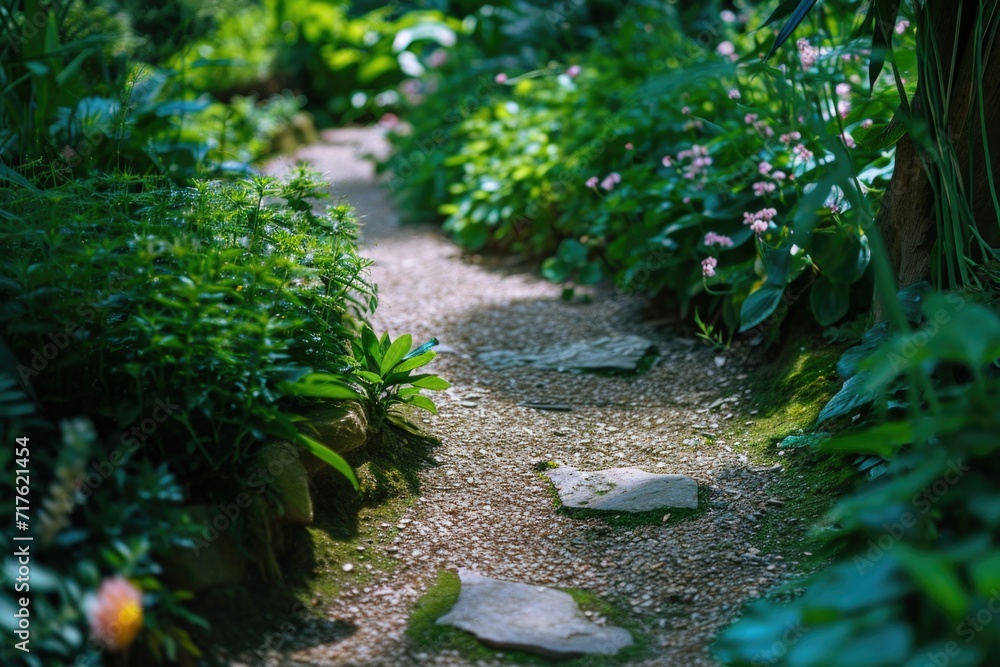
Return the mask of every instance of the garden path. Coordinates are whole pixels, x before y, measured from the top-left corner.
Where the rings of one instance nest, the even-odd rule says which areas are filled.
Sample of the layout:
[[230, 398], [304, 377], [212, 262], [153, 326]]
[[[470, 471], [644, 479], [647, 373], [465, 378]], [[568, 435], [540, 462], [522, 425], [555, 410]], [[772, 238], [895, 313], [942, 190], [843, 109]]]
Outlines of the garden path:
[[[434, 456], [441, 465], [424, 471], [422, 495], [400, 521], [399, 539], [370, 547], [392, 552], [399, 560], [391, 572], [374, 571], [367, 582], [346, 588], [336, 600], [323, 600], [329, 618], [355, 627], [348, 636], [286, 651], [279, 661], [283, 666], [472, 665], [454, 652], [424, 653], [405, 636], [408, 614], [421, 594], [435, 582], [437, 571], [464, 567], [492, 577], [548, 586], [584, 588], [625, 609], [649, 643], [650, 656], [638, 665], [714, 666], [707, 649], [719, 628], [730, 621], [747, 598], [759, 595], [779, 581], [795, 564], [756, 551], [750, 540], [769, 501], [766, 488], [777, 470], [753, 467], [739, 443], [750, 407], [741, 382], [747, 372], [732, 360], [716, 359], [710, 349], [643, 320], [643, 300], [600, 288], [584, 288], [572, 302], [561, 300], [561, 288], [539, 278], [526, 267], [464, 254], [432, 226], [404, 226], [366, 156], [388, 149], [378, 129], [346, 129], [324, 132], [323, 141], [272, 163], [270, 171], [280, 173], [296, 160], [306, 160], [329, 177], [334, 192], [355, 206], [363, 227], [363, 254], [374, 259], [373, 277], [381, 292], [375, 330], [413, 334], [416, 343], [437, 336], [443, 348], [430, 369], [452, 382], [452, 389], [433, 396], [440, 413], [425, 420], [428, 429], [443, 440]], [[703, 489], [705, 512], [686, 521], [617, 528], [598, 520], [575, 520], [554, 512], [549, 486], [534, 470], [535, 464], [551, 459], [591, 470], [623, 465], [692, 476]], [[491, 371], [477, 361], [477, 353], [490, 349], [537, 350], [551, 345], [620, 335], [641, 335], [655, 342], [661, 355], [652, 369], [637, 376], [579, 375], [523, 367]], [[525, 401], [566, 404], [571, 411], [547, 411], [518, 406]]]

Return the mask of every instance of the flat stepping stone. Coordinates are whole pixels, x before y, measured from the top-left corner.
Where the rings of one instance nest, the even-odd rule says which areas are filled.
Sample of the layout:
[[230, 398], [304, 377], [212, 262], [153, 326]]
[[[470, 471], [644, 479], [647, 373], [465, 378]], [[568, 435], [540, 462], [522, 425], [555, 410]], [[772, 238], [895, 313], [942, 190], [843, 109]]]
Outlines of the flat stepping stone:
[[692, 478], [682, 475], [649, 473], [637, 468], [616, 468], [597, 471], [581, 471], [568, 466], [561, 466], [544, 472], [554, 484], [563, 505], [569, 508], [632, 512], [642, 512], [661, 509], [679, 508], [694, 509], [698, 507], [698, 485]]
[[494, 648], [522, 650], [548, 658], [561, 659], [590, 654], [615, 655], [620, 649], [634, 644], [631, 634], [623, 628], [597, 625], [586, 618], [569, 594], [550, 588], [488, 578], [465, 569], [459, 569], [461, 587], [459, 599], [450, 611], [435, 622], [440, 625], [449, 625], [471, 633], [482, 643]]
[[490, 370], [500, 370], [513, 367], [524, 366], [561, 371], [574, 370], [607, 370], [630, 371], [636, 370], [640, 361], [653, 347], [653, 343], [647, 339], [636, 336], [621, 336], [553, 346], [539, 353], [533, 354], [509, 350], [499, 350], [479, 353], [478, 358]]

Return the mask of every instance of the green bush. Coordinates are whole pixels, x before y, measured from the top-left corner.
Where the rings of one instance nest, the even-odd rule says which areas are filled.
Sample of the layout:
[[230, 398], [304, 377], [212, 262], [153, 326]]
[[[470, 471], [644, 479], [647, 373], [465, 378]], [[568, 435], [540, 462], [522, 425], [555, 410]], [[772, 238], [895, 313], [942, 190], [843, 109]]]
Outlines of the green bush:
[[[374, 289], [366, 279], [367, 261], [356, 255], [356, 227], [347, 205], [334, 206], [315, 214], [311, 208], [325, 184], [301, 170], [285, 183], [262, 177], [236, 182], [198, 182], [184, 189], [150, 179], [98, 178], [42, 192], [4, 190], [2, 207], [12, 218], [2, 236], [4, 309], [0, 322], [0, 333], [18, 359], [20, 378], [33, 384], [38, 395], [61, 398], [74, 412], [102, 417], [125, 429], [151, 415], [159, 400], [179, 403], [179, 415], [164, 423], [148, 447], [161, 460], [184, 467], [186, 480], [197, 488], [195, 471], [209, 474], [234, 461], [269, 429], [280, 403], [289, 404], [288, 384], [313, 371], [346, 371], [355, 317], [375, 308]], [[47, 344], [67, 349], [51, 360], [45, 354]]]
[[[857, 453], [884, 461], [876, 478], [842, 500], [831, 511], [826, 539], [834, 563], [797, 585], [806, 592], [787, 604], [767, 599], [751, 604], [742, 619], [722, 634], [714, 650], [727, 665], [859, 666], [988, 665], [1000, 660], [1000, 636], [994, 627], [1000, 607], [1000, 497], [997, 492], [1000, 381], [995, 364], [1000, 357], [1000, 317], [995, 309], [974, 302], [971, 294], [936, 295], [923, 299], [919, 326], [913, 333], [868, 338], [866, 348], [857, 350], [841, 362], [841, 370], [858, 379], [828, 405], [825, 416], [862, 411], [872, 401], [888, 419], [824, 442], [823, 451]], [[930, 392], [913, 393], [930, 370], [937, 388]]]
[[[456, 240], [472, 250], [487, 247], [530, 252], [545, 258], [543, 274], [552, 280], [591, 283], [611, 277], [622, 290], [675, 297], [684, 308], [696, 298], [731, 330], [781, 321], [789, 303], [805, 296], [820, 324], [836, 323], [851, 310], [851, 286], [864, 277], [870, 254], [852, 194], [833, 187], [857, 171], [871, 207], [891, 173], [891, 155], [858, 145], [868, 126], [888, 122], [894, 87], [880, 83], [872, 100], [863, 101], [862, 63], [849, 55], [859, 41], [827, 54], [805, 69], [798, 53], [784, 53], [782, 62], [754, 63], [764, 44], [737, 23], [723, 24], [707, 46], [688, 36], [674, 10], [642, 6], [624, 11], [615, 34], [598, 40], [584, 53], [566, 55], [567, 64], [526, 72], [502, 71], [468, 40], [457, 46], [458, 64], [447, 64], [421, 81], [426, 94], [406, 117], [413, 125], [393, 134], [398, 152], [386, 166], [397, 173], [391, 184], [405, 209], [437, 210]], [[761, 231], [755, 234], [746, 218], [761, 213]], [[913, 66], [900, 56], [900, 68]], [[801, 86], [817, 90], [804, 96]]]

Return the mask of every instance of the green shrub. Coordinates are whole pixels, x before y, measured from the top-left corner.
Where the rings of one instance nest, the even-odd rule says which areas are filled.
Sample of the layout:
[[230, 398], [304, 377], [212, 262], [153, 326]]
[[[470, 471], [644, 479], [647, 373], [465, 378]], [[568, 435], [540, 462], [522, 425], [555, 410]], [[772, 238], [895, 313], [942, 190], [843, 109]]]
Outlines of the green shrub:
[[[534, 71], [501, 71], [502, 59], [490, 60], [467, 39], [457, 47], [460, 62], [435, 70], [421, 81], [426, 94], [406, 117], [413, 125], [393, 135], [398, 152], [386, 166], [397, 173], [391, 184], [405, 209], [437, 210], [456, 240], [470, 249], [488, 247], [531, 252], [544, 258], [543, 274], [552, 280], [591, 283], [610, 277], [622, 290], [675, 297], [684, 308], [696, 300], [710, 324], [721, 318], [730, 330], [780, 322], [791, 304], [805, 295], [816, 320], [825, 325], [840, 321], [851, 310], [851, 287], [865, 276], [870, 254], [853, 193], [840, 187], [858, 172], [871, 208], [891, 174], [892, 156], [858, 145], [866, 120], [887, 121], [895, 88], [881, 83], [870, 101], [862, 102], [861, 63], [848, 55], [859, 41], [827, 54], [805, 69], [794, 51], [768, 66], [753, 62], [764, 44], [738, 24], [720, 24], [708, 45], [690, 38], [673, 9], [643, 6], [624, 10], [615, 33], [595, 41], [586, 53], [563, 55], [570, 65], [550, 65]], [[759, 234], [748, 224], [762, 210]], [[818, 93], [803, 94], [801, 86], [816, 86]], [[898, 58], [904, 73], [913, 62]]]
[[[289, 384], [313, 371], [337, 372], [349, 369], [349, 344], [356, 317], [374, 309], [374, 289], [366, 280], [367, 261], [356, 255], [356, 227], [347, 205], [334, 206], [319, 214], [310, 208], [325, 184], [301, 170], [285, 183], [262, 177], [236, 182], [199, 182], [185, 189], [151, 179], [103, 178], [77, 182], [49, 191], [6, 190], [2, 207], [13, 217], [2, 235], [4, 311], [0, 319], [0, 333], [19, 361], [20, 378], [33, 384], [38, 395], [56, 398], [74, 412], [102, 418], [125, 430], [149, 418], [162, 400], [178, 404], [177, 415], [161, 424], [146, 447], [155, 458], [184, 468], [187, 482], [197, 488], [198, 473], [209, 476], [238, 459], [273, 427], [280, 406], [294, 405]], [[55, 358], [46, 357], [49, 345], [59, 348]]]
[[[886, 462], [876, 468], [878, 476], [835, 505], [829, 518], [836, 530], [827, 536], [829, 552], [836, 555], [831, 565], [796, 585], [806, 592], [786, 604], [771, 600], [756, 601], [745, 612], [743, 618], [722, 634], [714, 650], [727, 665], [846, 665], [921, 666], [927, 664], [972, 665], [995, 664], [1000, 657], [1000, 636], [992, 626], [1000, 609], [1000, 497], [997, 493], [1000, 382], [995, 365], [1000, 356], [1000, 317], [995, 310], [973, 302], [971, 295], [928, 296], [921, 311], [921, 325], [913, 333], [892, 335], [842, 360], [841, 368], [859, 379], [832, 401], [824, 416], [837, 416], [846, 406], [853, 415], [873, 401], [888, 419], [824, 442], [820, 450], [863, 454]], [[927, 371], [933, 371], [936, 390], [914, 393]]]

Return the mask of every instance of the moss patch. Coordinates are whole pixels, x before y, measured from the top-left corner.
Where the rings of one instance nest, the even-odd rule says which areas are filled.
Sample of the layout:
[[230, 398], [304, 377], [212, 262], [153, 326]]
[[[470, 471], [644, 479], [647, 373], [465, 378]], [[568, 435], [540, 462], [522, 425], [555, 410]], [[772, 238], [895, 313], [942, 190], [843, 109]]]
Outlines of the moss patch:
[[[195, 609], [209, 620], [212, 628], [195, 638], [201, 645], [211, 646], [218, 656], [256, 655], [263, 650], [285, 649], [294, 644], [296, 632], [287, 630], [301, 625], [320, 626], [324, 637], [334, 638], [354, 630], [329, 621], [321, 614], [325, 602], [332, 600], [346, 587], [364, 587], [379, 573], [391, 572], [399, 560], [386, 551], [400, 531], [397, 526], [402, 515], [415, 503], [419, 489], [419, 470], [434, 463], [430, 451], [439, 441], [419, 433], [413, 425], [399, 426], [395, 420], [379, 435], [370, 435], [371, 443], [348, 454], [361, 488], [357, 492], [344, 477], [332, 469], [320, 472], [309, 481], [316, 515], [313, 524], [305, 528], [287, 525], [277, 526], [271, 534], [271, 544], [283, 548], [278, 563], [284, 581], [264, 581], [254, 576], [239, 587], [209, 591], [198, 596]], [[278, 637], [278, 646], [264, 646], [266, 637]], [[230, 664], [226, 659], [217, 664]]]
[[482, 644], [469, 633], [450, 626], [437, 625], [435, 621], [449, 611], [458, 600], [461, 588], [459, 577], [455, 572], [443, 571], [438, 573], [437, 581], [418, 601], [411, 613], [407, 634], [417, 652], [437, 653], [443, 650], [456, 650], [470, 661], [497, 659], [516, 665], [561, 665], [567, 667], [593, 667], [629, 664], [648, 655], [649, 647], [644, 635], [636, 623], [632, 621], [626, 612], [588, 592], [577, 589], [559, 589], [570, 594], [583, 611], [590, 611], [606, 618], [609, 624], [625, 628], [631, 632], [635, 644], [622, 650], [615, 656], [589, 656], [568, 660], [554, 661], [521, 651], [492, 649]]
[[[819, 522], [841, 494], [850, 488], [859, 477], [852, 464], [854, 457], [821, 453], [810, 448], [782, 449], [778, 445], [785, 437], [812, 430], [822, 408], [843, 385], [834, 368], [844, 348], [831, 345], [816, 336], [791, 336], [775, 363], [752, 373], [744, 386], [750, 388], [758, 414], [750, 417], [752, 424], [733, 428], [726, 436], [730, 442], [740, 441], [745, 452], [755, 465], [783, 464], [785, 471], [768, 487], [768, 494], [784, 501], [784, 505], [770, 509], [764, 516], [754, 537], [755, 546], [765, 552], [778, 554], [789, 560], [809, 563], [818, 560], [819, 544], [812, 527]], [[822, 428], [836, 431], [839, 424], [826, 423]]]

